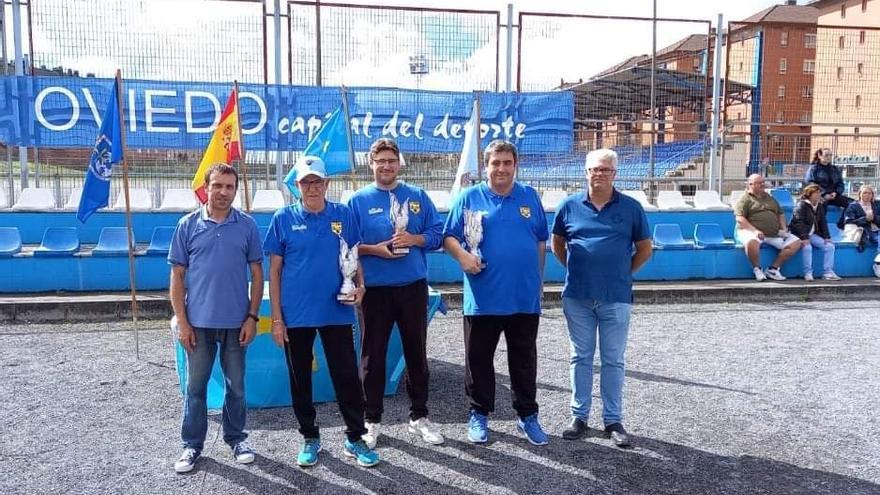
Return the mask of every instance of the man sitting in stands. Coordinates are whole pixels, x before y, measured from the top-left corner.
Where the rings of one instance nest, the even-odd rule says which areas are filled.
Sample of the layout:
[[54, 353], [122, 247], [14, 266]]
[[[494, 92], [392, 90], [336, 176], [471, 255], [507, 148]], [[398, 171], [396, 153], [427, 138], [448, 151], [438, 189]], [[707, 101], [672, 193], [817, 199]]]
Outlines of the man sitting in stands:
[[[779, 269], [783, 263], [798, 251], [801, 245], [798, 238], [787, 231], [785, 216], [780, 205], [771, 195], [766, 192], [764, 178], [757, 173], [748, 177], [748, 184], [746, 192], [737, 203], [734, 210], [736, 219], [737, 237], [743, 245], [747, 256], [753, 267], [754, 276], [760, 282], [769, 277], [774, 280], [786, 280]], [[774, 261], [766, 270], [762, 270], [760, 264], [760, 248], [761, 244], [768, 244], [780, 251]]]

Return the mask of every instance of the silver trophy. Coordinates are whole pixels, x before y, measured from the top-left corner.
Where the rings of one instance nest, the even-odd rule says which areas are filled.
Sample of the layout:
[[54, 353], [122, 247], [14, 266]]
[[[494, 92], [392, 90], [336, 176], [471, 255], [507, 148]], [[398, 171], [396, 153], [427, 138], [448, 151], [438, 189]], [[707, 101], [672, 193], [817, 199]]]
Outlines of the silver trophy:
[[[409, 217], [409, 202], [408, 198], [404, 203], [401, 204], [394, 193], [390, 193], [390, 220], [395, 233], [399, 233], [405, 231], [408, 225]], [[408, 254], [411, 250], [407, 247], [392, 247], [390, 251], [394, 254]]]
[[480, 266], [485, 268], [486, 264], [483, 260], [479, 246], [483, 238], [483, 227], [482, 220], [486, 212], [479, 211], [475, 211], [468, 209], [464, 209], [464, 236], [467, 246], [469, 252], [480, 260]]
[[350, 248], [346, 241], [340, 236], [339, 266], [343, 281], [337, 299], [339, 302], [352, 302], [356, 299], [355, 294], [356, 287], [354, 283], [354, 278], [358, 268], [358, 243]]

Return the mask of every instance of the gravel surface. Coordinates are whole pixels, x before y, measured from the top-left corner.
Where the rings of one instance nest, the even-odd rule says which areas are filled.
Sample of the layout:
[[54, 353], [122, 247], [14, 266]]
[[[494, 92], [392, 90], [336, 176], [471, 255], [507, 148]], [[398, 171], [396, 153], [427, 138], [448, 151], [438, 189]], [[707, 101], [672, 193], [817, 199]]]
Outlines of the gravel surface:
[[[430, 326], [431, 416], [448, 438], [443, 447], [428, 446], [406, 433], [407, 400], [404, 393], [386, 400], [385, 433], [378, 444], [384, 462], [374, 469], [360, 469], [342, 454], [342, 423], [335, 403], [317, 406], [325, 448], [318, 465], [305, 470], [294, 466], [300, 440], [291, 408], [252, 410], [249, 415], [250, 442], [260, 454], [251, 466], [236, 465], [218, 430], [220, 416], [211, 415], [205, 454], [192, 474], [176, 475], [171, 467], [179, 454], [180, 399], [169, 331], [162, 321], [140, 323], [140, 360], [135, 359], [131, 323], [1, 326], [0, 366], [4, 378], [0, 387], [0, 494], [97, 493], [408, 493], [744, 493], [880, 494], [880, 341], [877, 323], [880, 301], [847, 302], [639, 306], [634, 309], [627, 359], [626, 426], [635, 436], [635, 448], [622, 451], [594, 431], [583, 441], [566, 441], [559, 436], [568, 420], [568, 342], [562, 310], [549, 309], [542, 319], [539, 340], [539, 399], [543, 424], [552, 436], [549, 447], [533, 447], [517, 434], [510, 398], [505, 346], [502, 338], [496, 361], [498, 392], [490, 442], [482, 447], [467, 443], [460, 314], [438, 315]], [[602, 417], [596, 376], [590, 425], [599, 427]]]

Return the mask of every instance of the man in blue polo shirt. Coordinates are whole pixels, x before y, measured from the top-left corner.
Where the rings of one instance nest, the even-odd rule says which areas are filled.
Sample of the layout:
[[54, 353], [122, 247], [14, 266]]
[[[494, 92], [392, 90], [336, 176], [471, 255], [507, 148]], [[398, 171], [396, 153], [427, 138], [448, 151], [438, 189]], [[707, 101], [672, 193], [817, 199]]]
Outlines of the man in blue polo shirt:
[[562, 433], [565, 439], [579, 439], [586, 433], [588, 415], [590, 410], [593, 373], [593, 360], [598, 332], [601, 363], [600, 382], [605, 432], [618, 447], [630, 446], [629, 437], [622, 424], [624, 369], [624, 353], [626, 346], [632, 302], [632, 274], [651, 257], [652, 247], [647, 219], [643, 209], [637, 201], [618, 192], [613, 185], [618, 160], [615, 151], [600, 148], [589, 153], [586, 159], [588, 190], [563, 199], [558, 207], [553, 226], [552, 249], [559, 262], [567, 268], [563, 297], [563, 308], [569, 329], [571, 352], [570, 376], [572, 389], [571, 410], [571, 425]]
[[[466, 189], [454, 200], [444, 227], [444, 248], [458, 262], [465, 273], [464, 286], [463, 323], [466, 358], [466, 392], [470, 402], [468, 437], [472, 443], [485, 443], [488, 438], [488, 414], [494, 410], [495, 388], [494, 354], [501, 334], [505, 335], [514, 408], [519, 416], [518, 428], [533, 445], [546, 445], [549, 439], [538, 420], [538, 406], [536, 399], [537, 354], [536, 341], [541, 309], [542, 282], [548, 226], [539, 196], [533, 188], [516, 182], [517, 150], [513, 143], [497, 140], [489, 144], [484, 153], [488, 181]], [[478, 246], [471, 246], [467, 243], [465, 215], [478, 214], [482, 216], [482, 239]], [[481, 258], [469, 251], [479, 247]]]
[[338, 300], [343, 281], [339, 259], [343, 240], [349, 249], [358, 249], [359, 235], [356, 221], [347, 206], [324, 200], [328, 184], [324, 163], [320, 158], [305, 156], [296, 163], [296, 182], [301, 194], [301, 201], [278, 210], [273, 217], [263, 247], [270, 255], [270, 296], [273, 339], [286, 353], [293, 408], [305, 441], [297, 458], [298, 466], [314, 466], [322, 447], [312, 396], [313, 345], [317, 333], [320, 337], [341, 415], [346, 426], [343, 452], [365, 468], [379, 463], [379, 456], [361, 438], [366, 431], [364, 424], [364, 404], [353, 340], [354, 305], [360, 304], [364, 293], [362, 271], [359, 267], [355, 276], [354, 300], [346, 305]]
[[[237, 463], [253, 463], [254, 453], [245, 441], [246, 408], [244, 383], [245, 349], [256, 333], [257, 313], [263, 294], [262, 252], [258, 229], [253, 218], [231, 206], [238, 187], [238, 175], [233, 167], [219, 163], [208, 170], [205, 179], [208, 202], [198, 210], [181, 218], [174, 233], [168, 256], [171, 265], [170, 298], [177, 322], [180, 342], [185, 349], [188, 381], [184, 406], [181, 434], [184, 450], [174, 467], [177, 473], [190, 472], [201, 454], [207, 430], [207, 387], [218, 346], [225, 383], [225, 392], [222, 421], [225, 442], [232, 448]], [[247, 275], [250, 266], [252, 282], [249, 295]]]
[[[442, 444], [444, 439], [427, 417], [429, 373], [426, 351], [428, 294], [426, 252], [437, 249], [441, 244], [442, 222], [432, 201], [422, 189], [400, 182], [397, 177], [401, 167], [399, 147], [392, 139], [380, 138], [370, 148], [370, 165], [376, 181], [353, 194], [348, 203], [359, 224], [362, 242], [359, 252], [363, 266], [367, 290], [362, 306], [364, 325], [361, 341], [361, 364], [360, 371], [365, 393], [365, 416], [367, 432], [363, 439], [374, 448], [379, 437], [385, 387], [387, 347], [394, 323], [398, 324], [406, 365], [405, 383], [410, 402], [409, 432], [434, 445]], [[394, 231], [390, 208], [395, 204], [404, 209], [408, 221], [402, 231]], [[395, 252], [399, 247], [408, 252]]]

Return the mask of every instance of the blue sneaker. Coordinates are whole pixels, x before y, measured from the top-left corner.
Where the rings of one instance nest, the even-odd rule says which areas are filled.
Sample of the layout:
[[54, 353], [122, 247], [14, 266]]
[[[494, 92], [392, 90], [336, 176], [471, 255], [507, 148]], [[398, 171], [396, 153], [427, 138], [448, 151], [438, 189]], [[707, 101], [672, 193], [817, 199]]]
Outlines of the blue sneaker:
[[468, 439], [473, 443], [486, 443], [488, 439], [488, 416], [480, 414], [472, 410], [470, 413], [470, 417], [468, 425]]
[[379, 454], [372, 449], [369, 448], [363, 440], [359, 440], [356, 442], [351, 442], [350, 440], [346, 439], [344, 443], [344, 454], [349, 457], [356, 458], [357, 464], [363, 467], [371, 467], [377, 465], [380, 460]]
[[549, 437], [543, 429], [538, 420], [538, 414], [536, 413], [526, 417], [518, 419], [517, 424], [518, 429], [522, 432], [527, 440], [534, 445], [538, 446], [547, 445], [549, 442]]
[[321, 452], [322, 448], [321, 442], [319, 438], [313, 438], [309, 439], [305, 439], [304, 443], [297, 457], [297, 465], [301, 467], [306, 467], [315, 465], [318, 461], [319, 453]]

